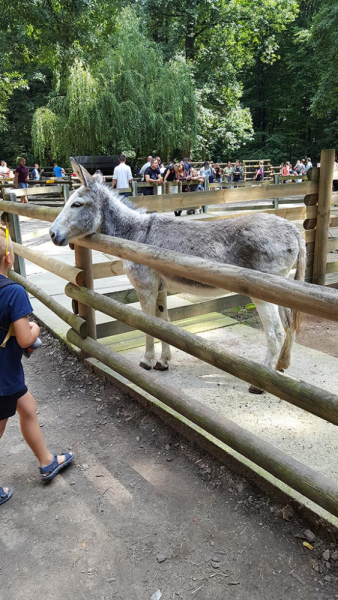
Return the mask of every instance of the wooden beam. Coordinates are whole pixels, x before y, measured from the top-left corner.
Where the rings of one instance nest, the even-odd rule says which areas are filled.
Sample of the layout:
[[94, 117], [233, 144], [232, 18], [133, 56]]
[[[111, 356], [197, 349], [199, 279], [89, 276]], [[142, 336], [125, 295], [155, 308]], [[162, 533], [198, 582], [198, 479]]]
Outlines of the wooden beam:
[[84, 285], [84, 275], [83, 270], [67, 264], [52, 257], [50, 257], [41, 253], [13, 242], [14, 253], [40, 266], [50, 272], [64, 279], [77, 285]]
[[146, 391], [177, 412], [241, 454], [286, 484], [334, 515], [338, 517], [338, 483], [309, 468], [240, 426], [177, 389], [166, 384], [162, 385], [155, 380], [153, 376], [122, 356], [109, 350], [98, 343], [88, 338], [84, 340], [75, 332], [71, 330], [66, 334], [69, 341]]
[[15, 214], [53, 223], [60, 212], [61, 212], [62, 208], [53, 208], [41, 206], [8, 202], [10, 201], [0, 201], [0, 210], [14, 214]]
[[[89, 290], [93, 290], [94, 284], [92, 270], [92, 250], [78, 246], [78, 245], [74, 243], [75, 259], [76, 266], [83, 271], [84, 285]], [[88, 334], [91, 338], [96, 339], [96, 327], [95, 312], [92, 308], [79, 302], [78, 307], [80, 316], [86, 321]], [[82, 358], [87, 358], [83, 353]]]
[[246, 358], [237, 356], [202, 338], [187, 332], [161, 319], [146, 314], [130, 306], [123, 305], [109, 298], [103, 297], [96, 292], [75, 286], [71, 284], [67, 284], [65, 291], [68, 296], [101, 312], [126, 323], [130, 326], [138, 329], [170, 344], [257, 387], [265, 390], [309, 412], [338, 425], [338, 396], [320, 388], [287, 376]]
[[316, 227], [316, 232], [312, 281], [314, 284], [325, 285], [326, 263], [327, 257], [328, 234], [330, 223], [331, 199], [335, 152], [334, 148], [329, 150], [322, 150], [321, 155], [321, 161], [318, 200], [318, 209]]
[[[228, 308], [240, 306], [244, 306], [250, 302], [250, 297], [237, 294], [233, 294], [226, 297], [218, 298], [211, 300], [203, 301], [179, 307], [173, 307], [168, 310], [169, 320], [172, 321], [177, 321], [197, 316], [225, 310]], [[116, 320], [114, 321], [97, 324], [97, 337], [98, 339], [119, 334], [137, 329], [137, 327], [132, 327], [120, 321]], [[104, 297], [113, 298], [105, 293]]]
[[98, 263], [93, 264], [93, 280], [114, 276], [122, 275], [124, 274], [123, 265], [123, 261], [120, 259], [115, 259], [115, 260]]
[[334, 261], [336, 262], [330, 262], [326, 264], [326, 274], [337, 273], [338, 273], [338, 261]]
[[57, 193], [61, 196], [63, 196], [63, 188], [62, 184], [57, 186], [53, 186], [35, 187], [37, 188], [32, 187], [21, 189], [12, 189], [10, 193], [14, 194], [17, 197], [36, 195], [46, 194]]
[[[248, 201], [266, 200], [297, 195], [303, 196], [318, 193], [318, 183], [308, 181], [301, 184], [295, 184], [291, 190], [289, 186], [264, 184], [257, 186], [218, 190], [211, 192], [193, 192], [178, 194], [168, 194], [157, 196], [138, 197], [133, 199], [133, 203], [138, 207], [144, 207], [151, 212], [170, 212], [195, 206], [205, 205], [209, 203], [214, 205]], [[297, 193], [291, 191], [295, 188]]]
[[194, 256], [188, 256], [173, 251], [99, 234], [94, 234], [77, 240], [77, 244], [114, 255], [129, 260], [152, 267], [159, 272], [169, 273], [205, 283], [214, 287], [224, 289], [298, 310], [311, 314], [338, 321], [338, 294], [333, 290], [286, 279], [273, 275], [222, 263], [217, 263]]

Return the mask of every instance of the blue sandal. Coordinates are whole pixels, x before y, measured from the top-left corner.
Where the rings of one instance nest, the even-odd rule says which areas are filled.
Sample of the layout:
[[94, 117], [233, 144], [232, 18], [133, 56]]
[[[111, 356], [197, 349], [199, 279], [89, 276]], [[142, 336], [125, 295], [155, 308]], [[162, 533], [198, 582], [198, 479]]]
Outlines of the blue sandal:
[[6, 488], [8, 489], [8, 493], [6, 493], [3, 487], [0, 487], [0, 505], [6, 502], [12, 497], [13, 493], [13, 488]]
[[56, 474], [71, 463], [75, 457], [75, 454], [72, 454], [65, 452], [61, 454], [65, 456], [65, 460], [62, 464], [58, 464], [57, 456], [55, 453], [53, 456], [53, 461], [48, 465], [40, 468], [40, 472], [44, 481], [48, 481], [55, 477]]

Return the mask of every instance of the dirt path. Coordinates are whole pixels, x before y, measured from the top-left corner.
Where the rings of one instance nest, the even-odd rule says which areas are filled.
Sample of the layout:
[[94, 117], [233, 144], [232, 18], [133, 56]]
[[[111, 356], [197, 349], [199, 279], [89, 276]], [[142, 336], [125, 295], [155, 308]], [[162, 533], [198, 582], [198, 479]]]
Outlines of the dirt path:
[[[325, 539], [316, 539], [313, 551], [303, 546], [303, 540], [294, 536], [309, 528], [316, 534], [315, 528], [299, 520], [295, 514], [276, 504], [245, 480], [231, 472], [175, 433], [110, 384], [92, 375], [56, 341], [48, 333], [43, 333], [43, 348], [25, 362], [28, 385], [38, 400], [40, 422], [51, 449], [57, 451], [72, 449], [76, 452], [76, 463], [46, 487], [40, 483], [35, 460], [23, 442], [16, 418], [12, 419], [2, 442], [1, 483], [14, 486], [16, 496], [0, 508], [0, 537], [2, 545], [0, 572], [0, 597], [18, 600], [152, 600], [202, 599], [207, 600], [332, 600], [338, 597], [338, 541], [332, 534]], [[327, 549], [330, 556], [326, 561], [322, 556]]]

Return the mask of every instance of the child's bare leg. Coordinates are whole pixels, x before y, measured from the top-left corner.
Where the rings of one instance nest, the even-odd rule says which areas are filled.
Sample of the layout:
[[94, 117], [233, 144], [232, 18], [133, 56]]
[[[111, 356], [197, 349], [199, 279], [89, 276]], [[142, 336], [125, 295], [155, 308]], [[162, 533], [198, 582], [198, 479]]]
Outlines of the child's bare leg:
[[0, 420], [0, 439], [1, 439], [4, 433], [5, 429], [8, 419], [2, 419], [4, 420]]
[[[4, 420], [0, 420], [0, 439], [1, 439], [5, 430], [5, 429], [8, 419], [2, 419]], [[7, 495], [9, 492], [9, 488], [3, 488], [4, 491]]]
[[[41, 467], [48, 465], [52, 462], [53, 456], [49, 451], [46, 446], [37, 417], [36, 410], [36, 402], [31, 393], [29, 391], [17, 401], [17, 411], [19, 414], [21, 431], [26, 442], [37, 458]], [[65, 456], [61, 455], [57, 457], [58, 459], [58, 464], [64, 463]]]

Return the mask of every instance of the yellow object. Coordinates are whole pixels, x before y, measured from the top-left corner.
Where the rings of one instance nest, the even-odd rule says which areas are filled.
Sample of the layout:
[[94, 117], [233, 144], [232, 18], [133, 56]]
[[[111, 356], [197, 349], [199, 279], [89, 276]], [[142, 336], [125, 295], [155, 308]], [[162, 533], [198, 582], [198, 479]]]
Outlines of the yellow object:
[[1, 229], [5, 230], [6, 240], [6, 247], [5, 254], [6, 256], [9, 250], [9, 233], [8, 224], [6, 224], [6, 226], [1, 225]]
[[47, 183], [54, 183], [54, 179], [50, 179], [45, 182]]
[[303, 546], [309, 549], [309, 550], [313, 550], [313, 546], [312, 545], [305, 541], [303, 542]]

